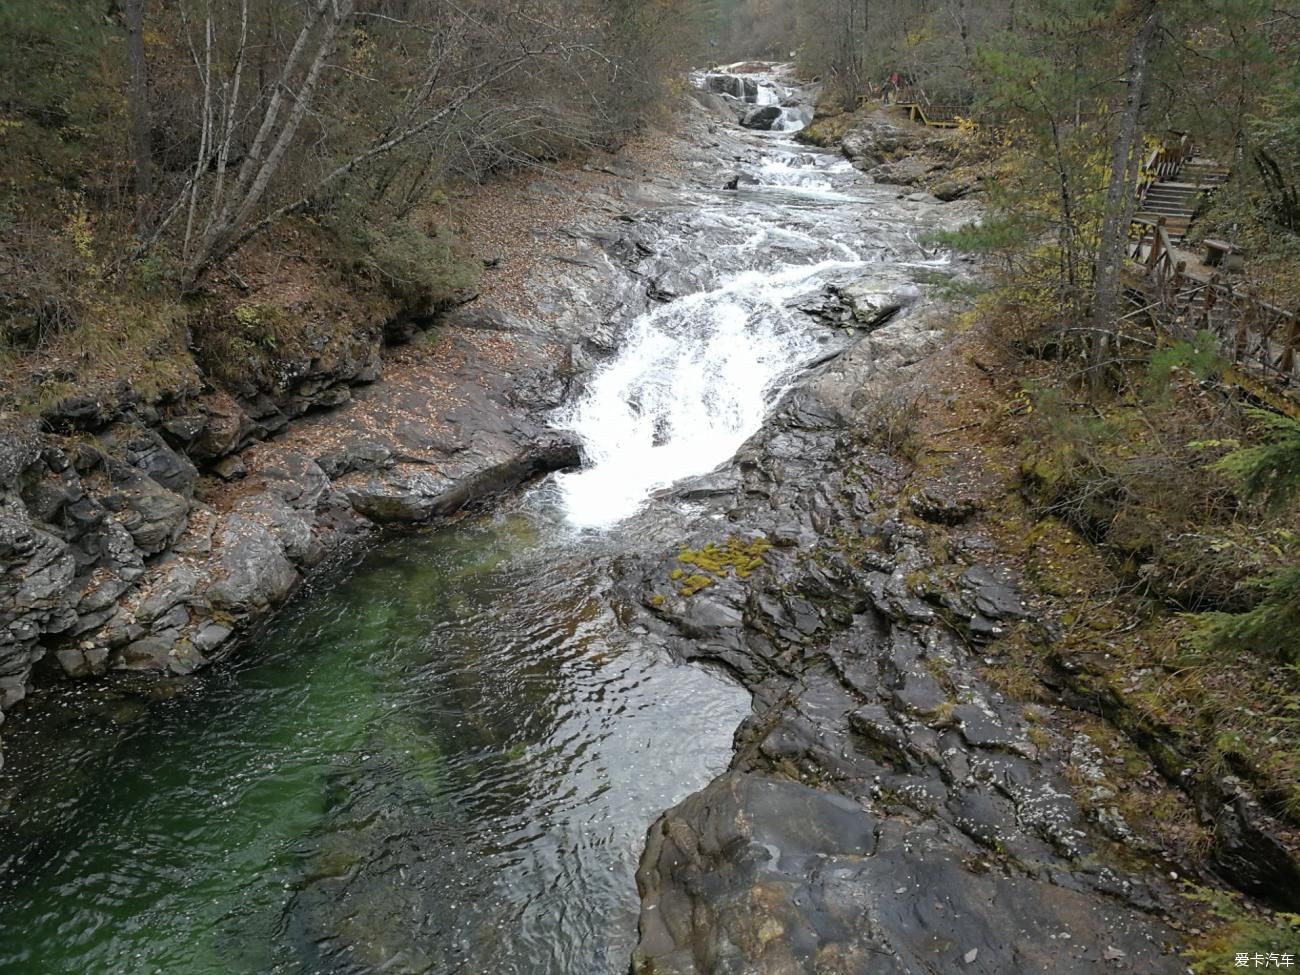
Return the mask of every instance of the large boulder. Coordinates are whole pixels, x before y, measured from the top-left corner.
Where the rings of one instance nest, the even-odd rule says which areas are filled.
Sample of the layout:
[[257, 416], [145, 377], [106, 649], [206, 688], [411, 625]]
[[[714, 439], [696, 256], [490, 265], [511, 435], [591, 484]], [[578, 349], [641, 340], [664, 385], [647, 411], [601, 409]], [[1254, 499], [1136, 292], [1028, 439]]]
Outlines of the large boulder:
[[691, 93], [693, 99], [711, 113], [725, 119], [738, 121], [745, 114], [746, 108], [744, 103], [711, 91], [693, 89]]
[[265, 525], [242, 514], [236, 514], [229, 519], [220, 534], [218, 543], [220, 580], [207, 590], [206, 596], [212, 606], [233, 616], [259, 613], [283, 601], [298, 582], [298, 574], [272, 530]]
[[775, 122], [781, 118], [783, 109], [776, 105], [770, 105], [756, 108], [748, 112], [741, 121], [741, 125], [747, 128], [764, 131], [770, 130]]
[[[632, 963], [635, 975], [740, 975], [755, 972], [790, 975], [812, 972], [864, 973], [1052, 971], [1085, 973], [1110, 969], [1118, 959], [1126, 970], [1171, 974], [1184, 970], [1177, 956], [1161, 951], [1170, 930], [1112, 900], [1099, 899], [1048, 873], [1036, 876], [1008, 868], [972, 866], [981, 856], [972, 843], [945, 850], [942, 824], [880, 820], [846, 797], [786, 780], [733, 771], [670, 811], [651, 830], [637, 879], [643, 897], [639, 943]], [[1009, 939], [1006, 928], [1013, 922], [1023, 935]]]
[[710, 73], [705, 76], [703, 83], [704, 89], [709, 92], [727, 95], [740, 100], [752, 100], [757, 97], [758, 85], [754, 79], [723, 73]]
[[841, 141], [841, 149], [844, 155], [861, 168], [866, 168], [886, 162], [899, 156], [921, 150], [929, 141], [923, 132], [913, 127], [898, 124], [885, 117], [873, 116], [866, 119], [845, 134]]

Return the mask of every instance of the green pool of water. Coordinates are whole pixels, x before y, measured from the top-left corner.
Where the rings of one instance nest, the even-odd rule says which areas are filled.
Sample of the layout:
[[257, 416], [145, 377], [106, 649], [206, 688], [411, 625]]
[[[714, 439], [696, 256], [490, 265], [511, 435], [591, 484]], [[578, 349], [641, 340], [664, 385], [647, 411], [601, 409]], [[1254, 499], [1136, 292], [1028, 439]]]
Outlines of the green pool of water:
[[151, 700], [93, 689], [45, 695], [6, 726], [11, 758], [0, 787], [9, 807], [0, 813], [0, 971], [30, 973], [327, 973], [362, 972], [623, 973], [635, 938], [636, 898], [633, 874], [645, 831], [658, 813], [709, 781], [728, 761], [731, 733], [749, 709], [746, 695], [719, 676], [673, 663], [618, 625], [591, 544], [564, 538], [541, 516], [518, 512], [386, 543], [359, 555], [316, 584], [234, 658]]

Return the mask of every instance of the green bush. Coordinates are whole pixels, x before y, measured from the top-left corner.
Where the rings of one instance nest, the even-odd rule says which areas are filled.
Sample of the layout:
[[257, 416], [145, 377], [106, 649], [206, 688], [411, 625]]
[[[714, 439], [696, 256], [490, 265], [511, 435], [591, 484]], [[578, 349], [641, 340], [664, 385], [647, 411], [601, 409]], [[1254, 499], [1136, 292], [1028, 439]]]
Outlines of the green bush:
[[988, 255], [1020, 250], [1027, 244], [1027, 231], [1024, 224], [1013, 218], [993, 218], [980, 222], [969, 222], [954, 230], [935, 230], [924, 235], [921, 242], [928, 246], [939, 247], [961, 253]]
[[459, 254], [449, 232], [427, 233], [413, 223], [409, 216], [378, 222], [365, 218], [354, 205], [342, 205], [327, 218], [326, 225], [337, 240], [341, 258], [353, 269], [379, 286], [404, 309], [435, 309], [451, 301], [456, 292], [473, 287], [477, 280], [477, 266]]
[[1150, 400], [1161, 400], [1168, 396], [1171, 375], [1177, 368], [1189, 372], [1198, 379], [1205, 379], [1222, 371], [1225, 363], [1218, 351], [1218, 339], [1212, 331], [1200, 330], [1190, 342], [1176, 342], [1153, 353], [1148, 361], [1145, 394]]
[[[1300, 660], [1300, 566], [1291, 566], [1280, 570], [1258, 581], [1259, 601], [1251, 610], [1239, 614], [1211, 613], [1202, 615], [1196, 641], [1204, 648], [1251, 650], [1292, 662]], [[1243, 497], [1249, 500], [1262, 500], [1267, 508], [1275, 512], [1280, 511], [1300, 493], [1300, 421], [1259, 409], [1250, 412], [1263, 433], [1263, 442], [1239, 448], [1218, 460], [1213, 467], [1232, 480]]]

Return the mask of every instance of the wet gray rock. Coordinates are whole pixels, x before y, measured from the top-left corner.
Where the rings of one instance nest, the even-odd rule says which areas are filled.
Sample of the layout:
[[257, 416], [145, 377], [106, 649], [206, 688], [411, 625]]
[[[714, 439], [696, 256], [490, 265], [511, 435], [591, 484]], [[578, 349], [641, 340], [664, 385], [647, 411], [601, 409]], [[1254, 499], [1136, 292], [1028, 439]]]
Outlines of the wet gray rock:
[[260, 496], [242, 500], [235, 510], [266, 526], [290, 561], [299, 568], [310, 568], [320, 563], [327, 553], [326, 546], [315, 533], [314, 507], [297, 507], [272, 492]]
[[179, 604], [193, 596], [198, 586], [201, 577], [199, 572], [184, 563], [178, 563], [169, 567], [155, 584], [151, 587], [151, 591], [140, 600], [135, 611], [135, 618], [142, 623], [152, 623], [165, 615]]
[[70, 607], [70, 588], [76, 574], [76, 562], [66, 543], [34, 525], [12, 506], [0, 505], [0, 709], [7, 708], [25, 696], [32, 666], [45, 652], [38, 642], [42, 635], [52, 629], [62, 631], [76, 618]]
[[152, 430], [136, 428], [122, 431], [117, 439], [123, 459], [129, 464], [163, 487], [188, 500], [192, 495], [198, 473], [189, 459], [173, 450], [158, 433]]
[[690, 93], [691, 98], [713, 116], [725, 120], [729, 123], [737, 121], [741, 118], [747, 109], [743, 101], [714, 92], [693, 88]]
[[882, 116], [871, 116], [844, 135], [841, 144], [841, 149], [844, 155], [861, 168], [879, 165], [897, 156], [920, 151], [929, 140], [915, 128], [896, 123]]
[[727, 490], [701, 493], [683, 544], [694, 550], [731, 532], [743, 540], [768, 538], [762, 566], [744, 578], [728, 572], [686, 597], [672, 579], [675, 553], [650, 554], [625, 568], [628, 599], [645, 609], [648, 629], [676, 655], [721, 664], [753, 692], [755, 714], [738, 732], [731, 770], [666, 814], [652, 827], [638, 877], [643, 909], [634, 971], [645, 973], [1012, 971], [1096, 972], [1108, 947], [1143, 971], [1181, 973], [1177, 935], [1163, 915], [1178, 908], [1177, 894], [1159, 881], [1092, 864], [1106, 833], [1076, 805], [1052, 755], [1029, 743], [1021, 709], [980, 680], [964, 619], [1001, 627], [1030, 616], [1010, 574], [989, 562], [986, 548], [974, 565], [936, 565], [925, 528], [891, 505], [906, 472], [854, 439], [854, 427], [872, 412], [846, 390], [898, 389], [930, 343], [924, 324], [900, 315], [790, 391], [767, 426], [714, 479]]
[[329, 479], [336, 479], [349, 473], [358, 472], [362, 473], [374, 471], [390, 466], [393, 462], [391, 449], [381, 443], [357, 442], [347, 444], [316, 457], [316, 462]]
[[710, 73], [705, 76], [703, 80], [704, 89], [709, 92], [727, 95], [740, 100], [752, 99], [757, 96], [758, 85], [755, 79], [724, 73]]
[[270, 528], [240, 513], [228, 519], [218, 537], [217, 554], [219, 579], [206, 592], [207, 599], [214, 608], [233, 614], [247, 615], [257, 613], [283, 601], [299, 581], [299, 575]]
[[820, 295], [803, 303], [799, 309], [829, 324], [852, 329], [874, 330], [885, 324], [896, 314], [915, 300], [918, 293], [914, 290], [877, 290], [872, 284], [864, 282], [841, 285], [831, 285]]
[[296, 509], [304, 511], [315, 511], [331, 489], [330, 478], [314, 460], [300, 451], [276, 451], [274, 456], [260, 465], [259, 472], [266, 482], [268, 491]]
[[31, 516], [39, 522], [56, 523], [63, 521], [67, 512], [85, 498], [86, 493], [76, 470], [68, 466], [58, 472], [44, 465], [36, 464], [29, 468], [29, 475], [24, 477], [20, 496]]
[[[1138, 971], [1181, 973], [1183, 963], [1152, 938], [1148, 924], [1120, 909], [1101, 907], [1085, 892], [991, 865], [973, 871], [963, 860], [979, 862], [985, 854], [973, 842], [954, 857], [941, 825], [877, 819], [857, 803], [830, 792], [757, 775], [732, 772], [682, 803], [652, 827], [637, 879], [643, 898], [641, 938], [632, 964], [636, 975], [758, 972], [791, 975], [813, 972], [892, 973], [971, 971], [1000, 975], [1013, 971], [1094, 972], [1108, 967], [1118, 951]], [[973, 823], [983, 816], [977, 806], [966, 806]]]
[[918, 159], [910, 156], [899, 160], [880, 164], [869, 170], [869, 174], [877, 183], [889, 185], [916, 186], [924, 182], [932, 167]]
[[780, 106], [772, 105], [759, 107], [747, 112], [741, 121], [742, 126], [750, 129], [766, 131], [771, 129], [772, 125], [782, 116], [782, 110]]
[[970, 194], [974, 188], [972, 184], [957, 181], [950, 179], [943, 179], [931, 187], [931, 192], [934, 197], [942, 202], [952, 202]]
[[105, 506], [114, 513], [122, 526], [131, 536], [136, 546], [147, 556], [159, 553], [178, 537], [185, 527], [190, 504], [182, 497], [143, 475], [131, 475], [115, 485], [113, 491], [104, 501]]
[[202, 653], [209, 654], [213, 652], [230, 638], [234, 632], [233, 628], [225, 624], [213, 622], [207, 622], [196, 631], [191, 639], [197, 650]]
[[232, 481], [242, 479], [247, 473], [247, 468], [240, 456], [236, 454], [231, 454], [214, 463], [211, 468], [212, 473], [224, 481]]
[[42, 419], [50, 429], [61, 432], [86, 431], [94, 431], [102, 429], [112, 423], [122, 413], [119, 404], [100, 400], [88, 395], [76, 394], [65, 398], [42, 412]]

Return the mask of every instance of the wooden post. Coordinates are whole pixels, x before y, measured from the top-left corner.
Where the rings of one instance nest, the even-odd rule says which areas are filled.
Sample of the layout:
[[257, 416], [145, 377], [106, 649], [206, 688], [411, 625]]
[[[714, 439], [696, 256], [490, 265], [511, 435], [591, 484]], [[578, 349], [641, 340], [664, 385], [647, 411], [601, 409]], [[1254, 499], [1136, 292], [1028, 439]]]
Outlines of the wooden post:
[[1284, 376], [1288, 376], [1293, 370], [1295, 365], [1297, 340], [1300, 339], [1300, 320], [1293, 312], [1290, 318], [1290, 322], [1287, 332], [1280, 369]]
[[1212, 313], [1218, 298], [1218, 286], [1212, 283], [1204, 290], [1203, 320], [1206, 328], [1213, 331], [1213, 322]]
[[1146, 264], [1149, 270], [1154, 270], [1161, 255], [1164, 235], [1161, 233], [1166, 223], [1166, 217], [1160, 215], [1153, 233], [1153, 240], [1151, 252], [1148, 256]]

